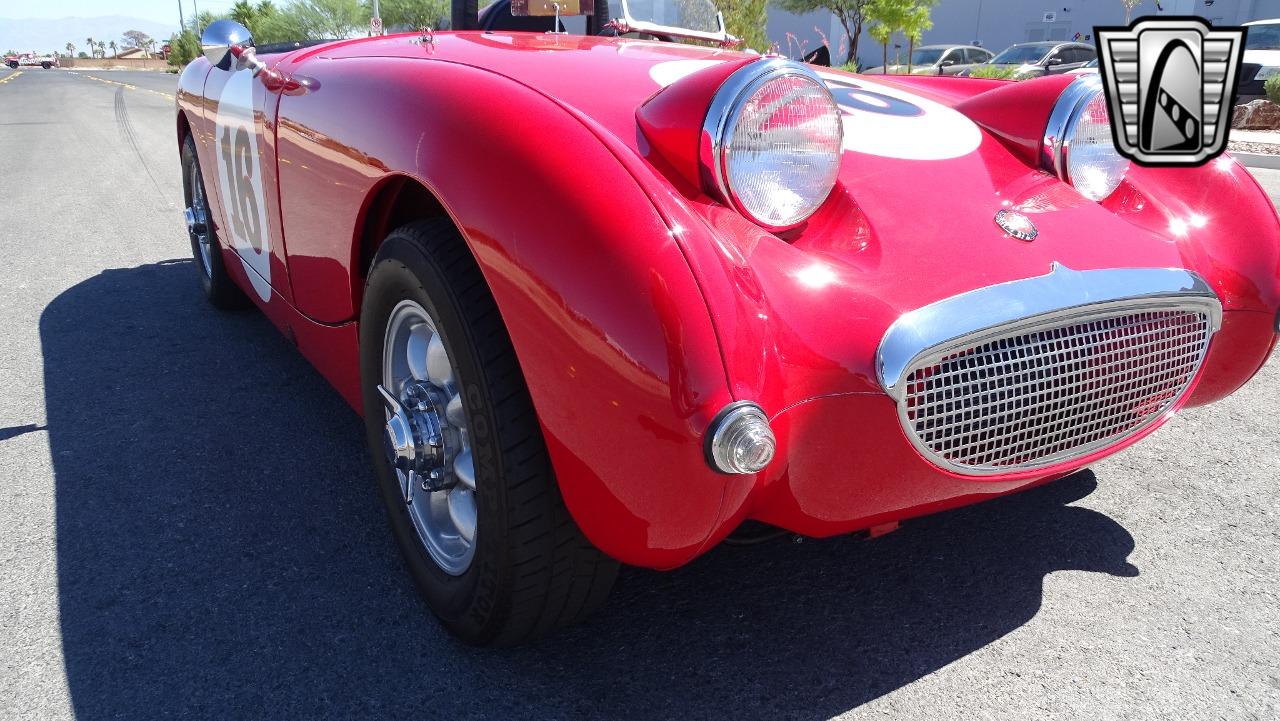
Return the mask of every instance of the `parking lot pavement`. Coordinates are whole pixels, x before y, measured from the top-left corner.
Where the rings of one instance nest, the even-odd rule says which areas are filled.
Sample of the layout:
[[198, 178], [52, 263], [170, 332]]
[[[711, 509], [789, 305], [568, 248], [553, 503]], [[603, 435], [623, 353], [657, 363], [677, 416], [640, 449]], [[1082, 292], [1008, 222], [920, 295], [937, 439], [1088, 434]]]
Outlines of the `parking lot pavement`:
[[1280, 170], [1275, 169], [1251, 168], [1250, 172], [1258, 181], [1261, 186], [1271, 197], [1273, 201], [1280, 205]]
[[1273, 361], [1243, 392], [1215, 406], [1187, 411], [1150, 438], [1087, 472], [1022, 495], [911, 523], [874, 542], [847, 538], [721, 549], [671, 574], [625, 569], [610, 603], [589, 622], [534, 647], [499, 652], [468, 649], [449, 640], [417, 599], [390, 539], [367, 466], [358, 419], [258, 313], [216, 313], [200, 300], [179, 213], [182, 203], [171, 100], [173, 75], [106, 83], [63, 71], [26, 73], [0, 86], [0, 166], [6, 173], [0, 227], [0, 718], [266, 717], [579, 718], [1216, 718], [1276, 718], [1280, 713], [1280, 527], [1276, 514], [1280, 465], [1280, 364]]

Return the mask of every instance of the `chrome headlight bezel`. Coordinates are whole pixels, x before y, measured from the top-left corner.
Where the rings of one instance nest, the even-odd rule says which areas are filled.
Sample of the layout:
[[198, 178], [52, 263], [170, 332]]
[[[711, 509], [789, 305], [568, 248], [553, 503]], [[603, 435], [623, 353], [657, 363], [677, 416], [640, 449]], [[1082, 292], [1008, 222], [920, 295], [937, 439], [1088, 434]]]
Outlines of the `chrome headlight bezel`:
[[839, 119], [838, 106], [827, 85], [817, 74], [802, 64], [782, 58], [769, 58], [753, 62], [732, 73], [724, 82], [713, 97], [703, 124], [699, 152], [699, 161], [703, 183], [706, 190], [753, 222], [770, 231], [779, 232], [795, 228], [807, 221], [828, 199], [837, 182], [833, 175], [830, 185], [808, 212], [786, 224], [775, 224], [753, 213], [742, 200], [729, 181], [728, 150], [737, 123], [744, 108], [758, 90], [771, 81], [782, 77], [795, 76], [808, 80], [828, 98], [838, 118], [836, 129], [838, 140], [835, 160], [837, 171], [843, 147], [843, 121]]
[[[1065, 88], [1057, 100], [1050, 116], [1043, 139], [1041, 151], [1041, 164], [1044, 170], [1052, 173], [1064, 182], [1076, 187], [1069, 172], [1069, 161], [1076, 130], [1087, 106], [1094, 100], [1103, 95], [1103, 83], [1099, 74], [1087, 74], [1079, 76]], [[1126, 159], [1125, 167], [1116, 181], [1103, 196], [1095, 197], [1081, 191], [1086, 197], [1099, 202], [1110, 196], [1122, 182], [1130, 166]], [[1116, 156], [1121, 157], [1117, 149]]]

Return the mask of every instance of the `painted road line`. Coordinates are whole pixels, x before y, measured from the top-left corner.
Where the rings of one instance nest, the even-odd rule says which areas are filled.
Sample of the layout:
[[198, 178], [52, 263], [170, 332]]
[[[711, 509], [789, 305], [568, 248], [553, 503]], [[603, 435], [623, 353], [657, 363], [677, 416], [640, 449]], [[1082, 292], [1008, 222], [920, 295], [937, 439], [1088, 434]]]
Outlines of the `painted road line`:
[[2, 85], [13, 80], [21, 75], [22, 75], [22, 71], [15, 71], [15, 72], [1, 79], [0, 80], [0, 85]]
[[164, 92], [141, 87], [130, 84], [101, 78], [86, 74], [79, 74], [83, 77], [111, 85], [120, 86], [132, 90], [146, 92], [162, 96], [170, 100], [174, 100], [176, 96]]

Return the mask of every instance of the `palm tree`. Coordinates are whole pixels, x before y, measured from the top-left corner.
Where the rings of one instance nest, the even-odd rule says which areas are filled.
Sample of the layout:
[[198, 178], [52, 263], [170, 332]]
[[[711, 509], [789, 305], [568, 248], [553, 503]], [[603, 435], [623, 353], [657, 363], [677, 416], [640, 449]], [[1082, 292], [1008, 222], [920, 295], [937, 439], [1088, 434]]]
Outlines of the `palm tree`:
[[65, 47], [67, 51], [69, 57], [74, 57], [75, 53], [75, 46], [72, 42], [68, 42]]
[[97, 44], [100, 57], [105, 58], [106, 56], [106, 43], [103, 41], [98, 41]]
[[90, 57], [96, 57], [96, 47], [94, 39], [91, 37], [86, 38], [86, 42], [89, 51]]
[[1130, 23], [1131, 15], [1133, 8], [1140, 4], [1141, 0], [1121, 0], [1125, 10], [1125, 17], [1124, 21], [1127, 26]]
[[113, 57], [119, 53], [117, 52], [118, 48], [117, 44], [114, 40], [109, 43], [109, 46], [112, 52]]

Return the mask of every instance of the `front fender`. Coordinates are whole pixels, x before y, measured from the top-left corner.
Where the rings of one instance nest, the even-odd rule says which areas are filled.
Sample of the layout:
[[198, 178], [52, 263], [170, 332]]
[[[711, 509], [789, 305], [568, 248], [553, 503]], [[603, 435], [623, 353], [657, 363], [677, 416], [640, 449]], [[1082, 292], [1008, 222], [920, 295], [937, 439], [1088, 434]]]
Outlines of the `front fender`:
[[[307, 61], [301, 72], [318, 80], [319, 91], [282, 100], [279, 136], [281, 193], [293, 287], [300, 310], [334, 323], [357, 313], [341, 304], [358, 296], [351, 223], [380, 182], [391, 175], [409, 175], [429, 189], [460, 228], [496, 300], [528, 384], [565, 502], [589, 540], [624, 563], [669, 568], [692, 558], [711, 534], [723, 501], [726, 477], [710, 471], [702, 456], [702, 434], [717, 410], [730, 400], [720, 353], [705, 302], [682, 252], [654, 205], [619, 161], [582, 122], [539, 93], [488, 71], [440, 61], [363, 58]], [[449, 98], [490, 98], [493, 102], [449, 102]]]

